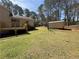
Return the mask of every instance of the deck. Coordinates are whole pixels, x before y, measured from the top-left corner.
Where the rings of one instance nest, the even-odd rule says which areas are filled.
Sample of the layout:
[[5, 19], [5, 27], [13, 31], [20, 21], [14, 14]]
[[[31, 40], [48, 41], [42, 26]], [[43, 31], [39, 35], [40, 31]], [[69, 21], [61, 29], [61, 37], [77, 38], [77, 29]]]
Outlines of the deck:
[[0, 28], [1, 31], [8, 30], [24, 30], [26, 28], [22, 27], [13, 27], [11, 28]]

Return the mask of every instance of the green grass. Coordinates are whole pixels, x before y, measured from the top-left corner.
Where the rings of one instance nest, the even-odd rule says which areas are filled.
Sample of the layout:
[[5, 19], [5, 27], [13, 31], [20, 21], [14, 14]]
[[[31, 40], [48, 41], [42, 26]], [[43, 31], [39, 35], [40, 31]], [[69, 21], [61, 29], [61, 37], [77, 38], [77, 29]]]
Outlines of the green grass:
[[45, 27], [38, 27], [37, 29], [39, 30], [28, 32], [31, 34], [18, 35], [16, 38], [16, 36], [4, 38], [0, 38], [0, 59], [79, 59], [79, 32], [77, 31], [70, 31], [56, 30], [52, 30], [48, 31]]

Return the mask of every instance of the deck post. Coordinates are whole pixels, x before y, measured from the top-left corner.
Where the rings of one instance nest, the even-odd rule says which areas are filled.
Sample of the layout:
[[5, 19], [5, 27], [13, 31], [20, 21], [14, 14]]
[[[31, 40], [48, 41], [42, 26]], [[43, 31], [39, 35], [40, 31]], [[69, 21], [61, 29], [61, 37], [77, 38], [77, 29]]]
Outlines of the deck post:
[[17, 36], [17, 29], [15, 27], [14, 33], [15, 31], [15, 36]]
[[1, 27], [0, 29], [0, 39], [1, 37]]

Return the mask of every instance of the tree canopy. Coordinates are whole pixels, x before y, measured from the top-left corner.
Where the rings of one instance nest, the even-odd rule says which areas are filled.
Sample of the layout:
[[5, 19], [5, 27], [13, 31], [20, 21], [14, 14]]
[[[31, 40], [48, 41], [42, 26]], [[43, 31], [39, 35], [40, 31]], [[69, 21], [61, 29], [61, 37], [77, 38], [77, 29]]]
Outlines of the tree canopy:
[[79, 12], [78, 14], [79, 10], [78, 12], [79, 6], [78, 8], [79, 4], [78, 6], [79, 3], [78, 0], [44, 0], [44, 5], [46, 9], [46, 11], [44, 12], [46, 12], [48, 17], [50, 17], [50, 21], [53, 20], [51, 18], [54, 18], [56, 20], [61, 20], [62, 17], [61, 16], [62, 11], [65, 13], [62, 15], [66, 15], [64, 16], [64, 20], [67, 24], [67, 25], [71, 24], [69, 23], [73, 21], [74, 23], [76, 17], [78, 20], [78, 16]]

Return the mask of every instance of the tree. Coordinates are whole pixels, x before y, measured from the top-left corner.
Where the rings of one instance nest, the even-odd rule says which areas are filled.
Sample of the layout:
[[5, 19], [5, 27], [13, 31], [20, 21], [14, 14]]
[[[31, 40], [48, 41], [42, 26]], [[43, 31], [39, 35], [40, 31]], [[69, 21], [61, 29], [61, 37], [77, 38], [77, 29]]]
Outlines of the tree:
[[11, 10], [12, 6], [13, 8], [13, 3], [9, 0], [1, 0], [2, 4], [10, 10]]
[[21, 16], [23, 16], [24, 13], [22, 8], [16, 4], [15, 6], [14, 4], [14, 15], [18, 15], [17, 14]]
[[[77, 0], [63, 0], [63, 5], [64, 9], [63, 9], [65, 13], [65, 21], [68, 26], [70, 25], [73, 20], [74, 23], [76, 15], [76, 10], [75, 5], [77, 2]], [[74, 9], [73, 7], [74, 5]]]
[[19, 6], [16, 4], [15, 5], [9, 0], [1, 0], [3, 5], [9, 9], [9, 11], [15, 15], [17, 15], [17, 14], [21, 16], [23, 15], [23, 9]]
[[27, 17], [31, 16], [30, 15], [30, 13], [29, 9], [25, 9], [24, 12]]
[[42, 24], [45, 25], [46, 21], [44, 13], [44, 8], [43, 10], [44, 5], [42, 3], [38, 8], [39, 15], [41, 19]]
[[1, 0], [1, 4], [9, 9], [9, 12], [12, 13], [13, 11], [13, 3], [9, 0]]
[[34, 25], [36, 26], [38, 22], [38, 16], [36, 12], [32, 11], [30, 12], [30, 16], [34, 21]]
[[60, 19], [61, 15], [61, 0], [45, 0], [44, 3], [46, 9], [47, 15], [48, 16], [50, 21], [52, 21], [52, 17], [53, 18], [56, 20], [60, 20], [61, 18]]
[[[60, 20], [61, 18], [61, 12], [64, 11], [64, 16], [65, 14], [64, 22], [65, 20], [66, 25], [70, 25], [73, 20], [74, 23], [76, 16], [77, 18], [78, 12], [77, 14], [78, 8], [75, 7], [75, 4], [79, 3], [78, 0], [45, 0], [44, 3], [44, 5], [46, 9], [47, 15], [49, 18], [50, 21], [52, 17], [53, 18], [57, 20]], [[74, 5], [74, 9], [73, 7]]]
[[36, 19], [37, 18], [37, 14], [33, 11], [32, 12], [31, 10], [30, 15], [33, 19]]

